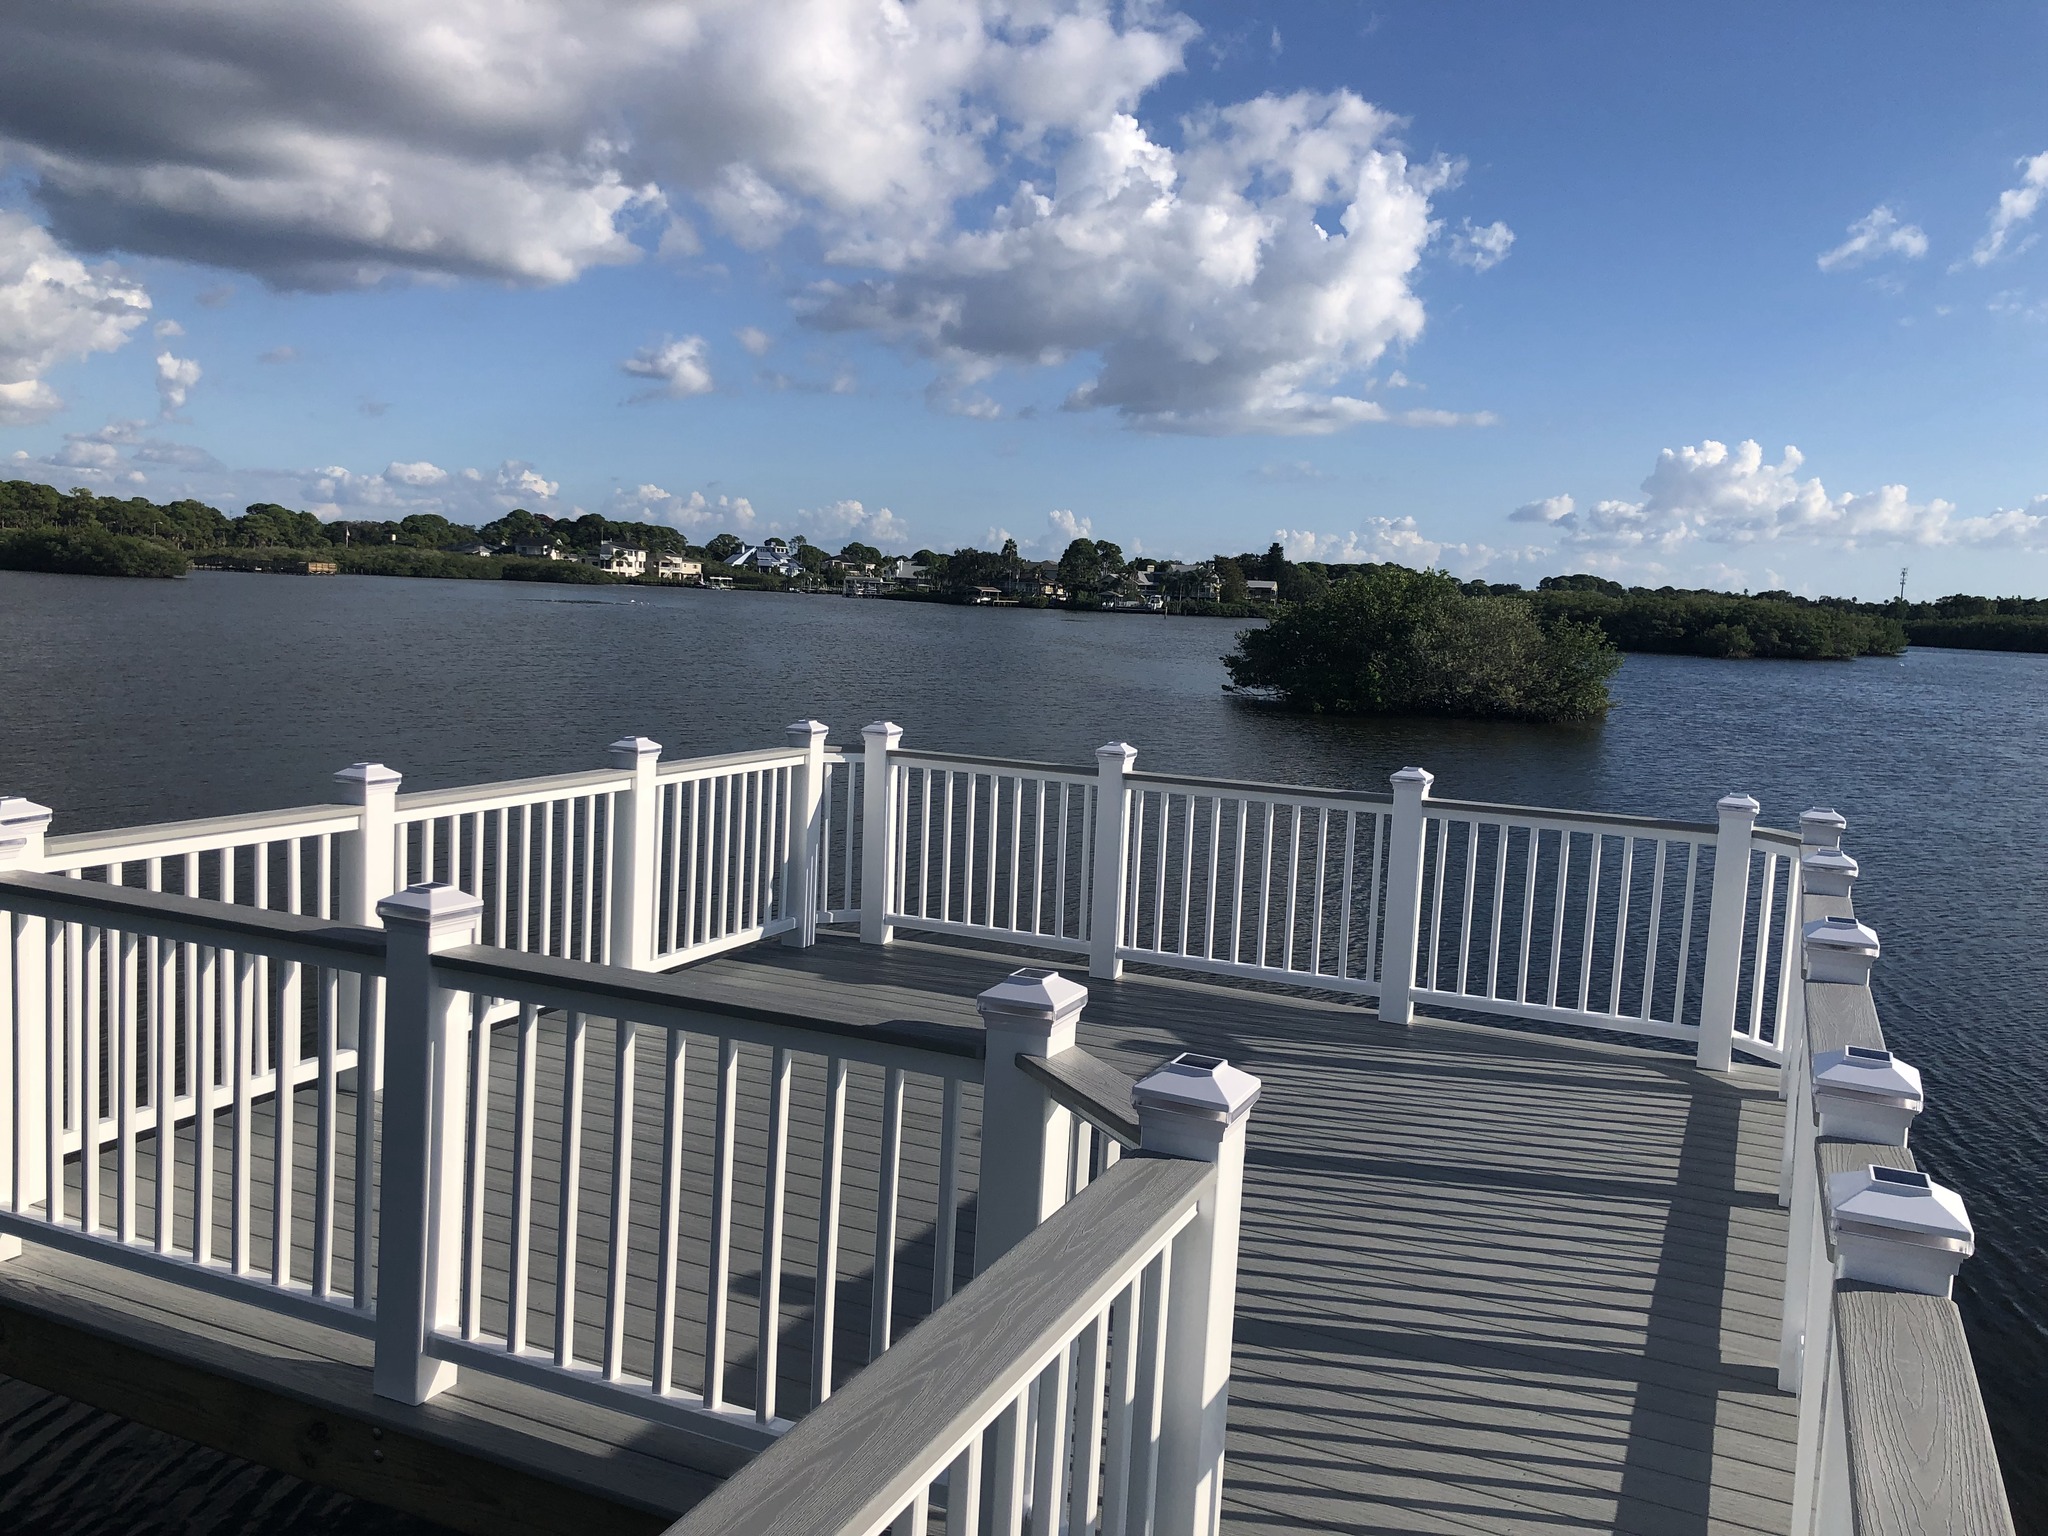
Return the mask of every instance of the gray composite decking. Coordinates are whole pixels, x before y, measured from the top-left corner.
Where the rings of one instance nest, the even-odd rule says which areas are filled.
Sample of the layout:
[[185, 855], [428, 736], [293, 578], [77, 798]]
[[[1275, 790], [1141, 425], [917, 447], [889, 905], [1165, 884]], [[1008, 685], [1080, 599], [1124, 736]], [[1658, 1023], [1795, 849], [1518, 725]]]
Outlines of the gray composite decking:
[[[1091, 985], [1081, 1043], [1135, 1076], [1180, 1048], [1220, 1053], [1265, 1080], [1249, 1141], [1226, 1504], [1232, 1532], [1785, 1532], [1789, 1522], [1794, 1404], [1773, 1385], [1784, 1223], [1775, 1201], [1781, 1111], [1768, 1073], [1708, 1076], [1670, 1052], [1433, 1020], [1389, 1028], [1354, 1003], [1136, 974]], [[833, 935], [809, 950], [760, 945], [704, 963], [688, 974], [706, 992], [862, 1022], [908, 1019], [973, 1024], [973, 996], [1020, 963], [1017, 956], [924, 941], [870, 949]], [[815, 1067], [798, 1061], [779, 1382], [786, 1401], [807, 1402], [815, 1192]], [[857, 1367], [868, 1337], [876, 1133], [873, 1084], [856, 1071], [850, 1096], [839, 1369]], [[900, 1329], [925, 1313], [931, 1280], [937, 1091], [913, 1078], [905, 1117], [904, 1228], [894, 1312]], [[755, 1263], [762, 1123], [741, 1112], [728, 1393], [752, 1403]], [[550, 1339], [560, 1026], [548, 1023], [541, 1058], [533, 1339]], [[591, 1030], [584, 1211], [608, 1211], [609, 1028]], [[700, 1235], [708, 1208], [709, 1055], [693, 1052], [684, 1229]], [[628, 1504], [659, 1509], [665, 1465], [687, 1468], [692, 1452], [659, 1433], [634, 1436]], [[678, 1384], [694, 1387], [702, 1366], [701, 1236], [686, 1238]], [[478, 1383], [475, 1414], [500, 1431], [546, 1419], [524, 1388]], [[593, 1340], [603, 1307], [605, 1248], [587, 1236], [579, 1253], [578, 1313]], [[651, 1296], [643, 1283], [630, 1293], [628, 1368], [644, 1371], [652, 1338]], [[635, 1181], [633, 1254], [644, 1276], [654, 1240], [655, 1189]], [[642, 1046], [636, 1124], [659, 1143], [656, 1055]], [[503, 1330], [505, 1271], [487, 1252], [485, 1328]], [[492, 1245], [503, 1236], [510, 1189], [494, 1171], [485, 1228]], [[964, 1169], [959, 1274], [968, 1273], [975, 1166]], [[606, 1418], [576, 1410], [563, 1432], [600, 1446]], [[670, 1509], [688, 1508], [708, 1484], [679, 1470]], [[502, 1169], [510, 1141], [494, 1113], [492, 1168]], [[497, 1032], [493, 1078], [509, 1085], [510, 1052]], [[189, 1308], [193, 1323], [225, 1328], [213, 1303]], [[313, 1329], [290, 1329], [293, 1348], [317, 1353]], [[360, 1371], [360, 1345], [332, 1353]], [[302, 1095], [299, 1139], [312, 1134]]]

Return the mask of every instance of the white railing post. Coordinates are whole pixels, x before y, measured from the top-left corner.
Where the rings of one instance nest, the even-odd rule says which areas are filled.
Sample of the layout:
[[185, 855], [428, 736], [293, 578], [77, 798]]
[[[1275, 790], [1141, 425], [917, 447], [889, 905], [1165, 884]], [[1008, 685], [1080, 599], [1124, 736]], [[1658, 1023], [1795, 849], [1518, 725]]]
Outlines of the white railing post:
[[804, 754], [803, 764], [793, 775], [783, 892], [785, 903], [792, 904], [796, 925], [784, 938], [792, 947], [809, 947], [815, 944], [822, 893], [820, 888], [826, 779], [825, 751], [828, 727], [818, 720], [806, 719], [785, 728], [791, 746]]
[[983, 1086], [982, 1169], [973, 1266], [979, 1275], [1065, 1203], [1073, 1130], [1072, 1114], [1054, 1101], [1045, 1086], [1018, 1066], [1019, 1056], [1043, 1058], [1073, 1047], [1077, 1023], [1088, 996], [1086, 988], [1055, 971], [1027, 967], [980, 994], [976, 1001], [986, 1034]]
[[[361, 808], [357, 829], [336, 835], [335, 848], [339, 879], [339, 921], [355, 926], [376, 926], [376, 904], [400, 888], [396, 849], [396, 798], [403, 775], [381, 763], [358, 762], [332, 776], [348, 802]], [[336, 1045], [345, 1050], [358, 1048], [362, 977], [351, 971], [342, 971], [339, 975]]]
[[[47, 1076], [48, 1013], [45, 987], [48, 950], [45, 919], [0, 912], [0, 1016], [11, 1020], [12, 1041], [0, 1033], [0, 1203], [20, 1211], [46, 1198], [49, 1155], [46, 1113], [51, 1091]], [[52, 813], [48, 808], [22, 797], [0, 795], [0, 873], [38, 873], [44, 869], [45, 837]], [[18, 1256], [23, 1250], [19, 1239], [0, 1235], [0, 1262]]]
[[888, 919], [894, 896], [895, 840], [895, 778], [889, 755], [900, 745], [903, 730], [893, 723], [877, 721], [864, 728], [864, 768], [860, 938], [863, 944], [887, 944], [893, 941], [893, 926]]
[[427, 1356], [426, 1343], [437, 1329], [457, 1321], [461, 1253], [465, 1108], [469, 1055], [463, 993], [440, 986], [433, 972], [433, 954], [476, 942], [482, 901], [452, 886], [425, 884], [388, 897], [377, 905], [386, 930], [386, 1019], [373, 1389], [379, 1395], [418, 1405], [455, 1383], [455, 1367]]
[[1092, 851], [1089, 976], [1113, 981], [1121, 975], [1122, 961], [1119, 954], [1127, 910], [1128, 886], [1126, 858], [1129, 829], [1129, 801], [1125, 779], [1137, 756], [1136, 749], [1119, 740], [1097, 748], [1098, 782], [1094, 847]]
[[1734, 1034], [1749, 886], [1754, 823], [1761, 807], [1755, 799], [1743, 794], [1729, 794], [1718, 802], [1719, 829], [1716, 841], [1696, 1060], [1700, 1069], [1725, 1073], [1732, 1069]]
[[1413, 989], [1416, 971], [1426, 825], [1425, 803], [1435, 776], [1421, 767], [1407, 767], [1391, 775], [1393, 803], [1389, 826], [1387, 887], [1383, 921], [1378, 1017], [1384, 1022], [1406, 1025], [1413, 1021]]
[[1215, 1057], [1185, 1053], [1142, 1079], [1133, 1089], [1144, 1152], [1213, 1163], [1217, 1179], [1192, 1220], [1174, 1240], [1168, 1296], [1156, 1487], [1156, 1530], [1160, 1536], [1214, 1536], [1220, 1526], [1247, 1117], [1261, 1091], [1260, 1080]]
[[610, 917], [606, 959], [610, 964], [637, 970], [653, 969], [655, 945], [656, 881], [659, 864], [658, 842], [660, 821], [656, 772], [662, 744], [637, 736], [617, 740], [607, 747], [612, 766], [632, 774], [631, 786], [613, 798], [613, 821], [609, 834], [615, 841], [612, 859], [612, 887], [607, 895]]

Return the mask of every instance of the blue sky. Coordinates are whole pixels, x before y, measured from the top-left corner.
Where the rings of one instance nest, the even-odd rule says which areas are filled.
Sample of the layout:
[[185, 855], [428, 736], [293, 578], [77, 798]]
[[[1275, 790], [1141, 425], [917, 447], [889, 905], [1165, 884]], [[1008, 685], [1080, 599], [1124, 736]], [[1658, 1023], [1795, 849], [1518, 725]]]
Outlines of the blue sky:
[[511, 505], [663, 517], [702, 537], [724, 528], [941, 548], [1009, 535], [1047, 552], [1082, 528], [1150, 553], [1194, 555], [1285, 540], [1298, 555], [1398, 559], [1512, 580], [1583, 568], [1631, 579], [1883, 595], [1910, 566], [1912, 591], [2048, 592], [2048, 114], [2048, 13], [2038, 7], [1350, 5], [1131, 7], [817, 0], [498, 7], [347, 0], [305, 15], [219, 0], [165, 12], [135, 0], [14, 6], [0, 22], [0, 461], [10, 475], [237, 507], [258, 498], [360, 517], [431, 508], [473, 522]]

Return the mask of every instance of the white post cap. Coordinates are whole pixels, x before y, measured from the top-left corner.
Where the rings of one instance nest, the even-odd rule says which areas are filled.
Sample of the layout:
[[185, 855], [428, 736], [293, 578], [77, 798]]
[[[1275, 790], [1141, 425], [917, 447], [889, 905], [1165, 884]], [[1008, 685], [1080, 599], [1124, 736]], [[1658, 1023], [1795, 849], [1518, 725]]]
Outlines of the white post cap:
[[1912, 1124], [1926, 1103], [1919, 1070], [1882, 1048], [1851, 1046], [1842, 1050], [1820, 1053], [1813, 1059], [1813, 1092], [1823, 1135], [1901, 1147], [1906, 1146]]
[[1846, 829], [1846, 819], [1832, 808], [1816, 807], [1802, 813], [1799, 819], [1802, 843], [1809, 847], [1839, 847], [1842, 835]]
[[1860, 871], [1858, 861], [1837, 846], [1818, 846], [1808, 845], [1801, 857], [1803, 884], [1809, 894], [1831, 896], [1849, 896]]
[[18, 836], [10, 837], [0, 833], [0, 871], [11, 869], [23, 861], [26, 856], [28, 848], [28, 839]]
[[1836, 1235], [1839, 1278], [1924, 1294], [1947, 1296], [1960, 1262], [1974, 1252], [1974, 1230], [1960, 1196], [1917, 1170], [1874, 1165], [1830, 1176], [1827, 1198]]
[[1053, 970], [1024, 967], [978, 995], [976, 1006], [985, 1023], [1036, 1023], [1050, 1030], [1078, 1016], [1088, 1000], [1088, 988]]
[[616, 762], [630, 764], [649, 757], [658, 757], [662, 750], [661, 744], [643, 736], [629, 736], [610, 743], [607, 750]]
[[1109, 760], [1120, 760], [1126, 770], [1136, 758], [1138, 750], [1126, 742], [1116, 741], [1098, 747], [1095, 754], [1099, 763]]
[[1875, 931], [1851, 917], [1829, 917], [1806, 925], [1804, 932], [1808, 979], [1818, 982], [1868, 983], [1871, 971], [1880, 953], [1879, 939]]
[[806, 743], [812, 739], [824, 737], [829, 733], [829, 727], [823, 722], [813, 719], [807, 719], [792, 723], [786, 727], [786, 734]]
[[1736, 792], [1721, 797], [1717, 802], [1717, 810], [1723, 818], [1740, 815], [1753, 818], [1760, 813], [1760, 803], [1746, 793]]
[[484, 905], [481, 898], [448, 884], [422, 883], [381, 899], [376, 906], [377, 915], [388, 924], [395, 922], [441, 928], [480, 917]]
[[1435, 774], [1421, 767], [1409, 766], [1401, 769], [1390, 776], [1390, 782], [1397, 787], [1417, 783], [1425, 794], [1434, 781]]
[[902, 728], [893, 722], [883, 721], [876, 721], [863, 728], [863, 737], [871, 737], [879, 735], [888, 737], [892, 742], [902, 736]]
[[1186, 1051], [1149, 1073], [1132, 1087], [1132, 1098], [1142, 1123], [1148, 1112], [1187, 1116], [1229, 1125], [1243, 1118], [1256, 1103], [1262, 1091], [1261, 1080], [1220, 1058]]
[[12, 832], [29, 832], [47, 825], [54, 815], [50, 808], [21, 796], [0, 795], [0, 828]]
[[357, 787], [366, 791], [370, 786], [395, 785], [401, 782], [403, 775], [381, 763], [371, 762], [358, 762], [333, 774], [336, 783]]

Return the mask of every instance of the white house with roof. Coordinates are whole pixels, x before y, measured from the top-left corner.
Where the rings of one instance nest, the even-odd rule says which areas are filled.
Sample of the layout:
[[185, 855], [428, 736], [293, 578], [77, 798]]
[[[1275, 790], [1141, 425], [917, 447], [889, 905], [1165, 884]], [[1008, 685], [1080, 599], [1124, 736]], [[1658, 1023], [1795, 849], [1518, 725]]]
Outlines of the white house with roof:
[[514, 547], [514, 552], [520, 557], [533, 559], [558, 560], [565, 558], [564, 552], [558, 544], [551, 540], [540, 540], [517, 543]]
[[727, 563], [735, 567], [744, 567], [788, 577], [802, 575], [803, 566], [789, 546], [779, 539], [770, 539], [761, 544], [748, 547], [732, 557]]
[[666, 582], [689, 583], [700, 582], [703, 576], [703, 561], [672, 553], [659, 556], [656, 563], [655, 574], [658, 580]]
[[611, 574], [629, 577], [644, 575], [647, 569], [648, 558], [646, 549], [606, 540], [598, 546], [595, 552], [584, 556], [585, 562]]

